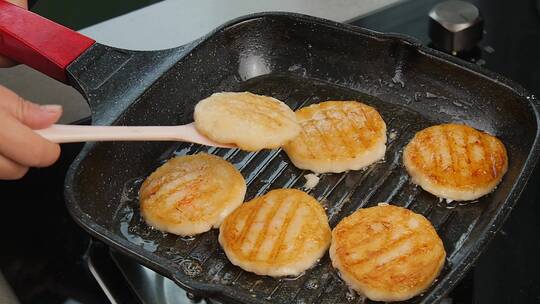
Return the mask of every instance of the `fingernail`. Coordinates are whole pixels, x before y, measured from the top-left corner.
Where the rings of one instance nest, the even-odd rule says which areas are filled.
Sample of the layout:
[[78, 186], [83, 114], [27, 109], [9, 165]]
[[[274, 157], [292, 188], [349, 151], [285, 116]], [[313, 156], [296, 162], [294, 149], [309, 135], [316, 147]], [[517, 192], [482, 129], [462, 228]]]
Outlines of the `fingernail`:
[[40, 108], [42, 110], [49, 113], [57, 113], [63, 110], [61, 105], [56, 105], [52, 104], [50, 105], [41, 105]]

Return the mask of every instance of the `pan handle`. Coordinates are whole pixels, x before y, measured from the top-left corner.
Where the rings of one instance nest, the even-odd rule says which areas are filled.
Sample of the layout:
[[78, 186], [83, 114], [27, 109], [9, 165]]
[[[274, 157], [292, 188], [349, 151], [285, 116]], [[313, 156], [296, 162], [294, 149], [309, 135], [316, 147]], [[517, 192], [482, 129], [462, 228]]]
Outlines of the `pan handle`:
[[20, 63], [25, 64], [49, 76], [65, 83], [68, 83], [66, 71], [67, 66], [77, 58], [86, 50], [96, 42], [94, 40], [69, 29], [31, 12], [3, 0], [0, 0], [0, 54]]

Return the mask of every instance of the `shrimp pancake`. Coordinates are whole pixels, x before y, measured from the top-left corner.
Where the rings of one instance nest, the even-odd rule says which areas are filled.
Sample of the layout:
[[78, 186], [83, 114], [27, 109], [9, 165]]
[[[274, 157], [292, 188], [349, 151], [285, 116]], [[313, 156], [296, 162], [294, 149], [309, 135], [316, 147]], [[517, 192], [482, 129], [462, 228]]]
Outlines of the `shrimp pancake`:
[[403, 154], [403, 162], [414, 183], [418, 184], [425, 190], [441, 198], [459, 201], [474, 200], [493, 191], [502, 179], [507, 170], [508, 164], [507, 152], [502, 142], [493, 136], [465, 125], [457, 124], [444, 124], [429, 127], [418, 132], [406, 147]]
[[147, 223], [160, 230], [183, 236], [189, 236], [201, 233], [209, 230], [213, 227], [218, 228], [226, 216], [239, 206], [243, 202], [246, 190], [245, 180], [238, 170], [231, 164], [217, 156], [201, 153], [195, 155], [179, 156], [169, 160], [149, 176], [142, 185], [139, 192], [141, 213]]
[[301, 169], [306, 169], [318, 173], [332, 172], [337, 173], [349, 170], [357, 170], [367, 166], [383, 158], [386, 150], [386, 125], [379, 113], [372, 107], [356, 101], [326, 101], [303, 108], [296, 111], [296, 117], [302, 128], [299, 136], [286, 144], [283, 148], [295, 166]]
[[302, 191], [294, 189], [279, 189], [271, 191], [244, 204], [227, 217], [220, 228], [219, 241], [230, 261], [243, 269], [260, 275], [279, 276], [298, 275], [310, 267], [324, 255], [330, 243], [331, 233], [327, 217], [323, 209], [315, 199]]
[[272, 97], [258, 95], [248, 92], [237, 93], [233, 92], [225, 92], [214, 94], [198, 103], [195, 108], [194, 115], [195, 125], [198, 131], [207, 137], [217, 142], [225, 144], [236, 144], [241, 150], [256, 151], [266, 148], [271, 149], [279, 147], [298, 135], [300, 128], [293, 111], [284, 103]]
[[400, 301], [409, 299], [427, 289], [438, 275], [444, 264], [446, 255], [443, 243], [430, 223], [425, 217], [404, 208], [383, 204], [378, 206], [359, 210], [342, 220], [332, 231], [332, 243], [330, 247], [330, 255], [333, 266], [339, 270], [342, 278], [348, 285], [359, 293], [374, 301]]

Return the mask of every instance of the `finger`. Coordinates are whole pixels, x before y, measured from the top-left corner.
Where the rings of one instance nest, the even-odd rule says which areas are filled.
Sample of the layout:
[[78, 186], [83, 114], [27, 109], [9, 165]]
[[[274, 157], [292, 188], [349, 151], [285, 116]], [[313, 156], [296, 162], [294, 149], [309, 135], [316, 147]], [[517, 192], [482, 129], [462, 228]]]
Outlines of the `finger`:
[[62, 107], [58, 105], [43, 105], [41, 106], [25, 100], [9, 89], [0, 86], [0, 107], [6, 110], [10, 114], [27, 126], [33, 129], [42, 129], [47, 127], [56, 122], [62, 114]]
[[0, 154], [22, 165], [32, 167], [43, 167], [53, 164], [58, 158], [60, 153], [60, 149], [59, 145], [48, 141], [23, 124], [15, 118], [4, 111], [0, 110], [0, 139]]
[[13, 180], [22, 178], [27, 172], [28, 171], [28, 167], [23, 166], [12, 161], [1, 155], [0, 156], [0, 180]]

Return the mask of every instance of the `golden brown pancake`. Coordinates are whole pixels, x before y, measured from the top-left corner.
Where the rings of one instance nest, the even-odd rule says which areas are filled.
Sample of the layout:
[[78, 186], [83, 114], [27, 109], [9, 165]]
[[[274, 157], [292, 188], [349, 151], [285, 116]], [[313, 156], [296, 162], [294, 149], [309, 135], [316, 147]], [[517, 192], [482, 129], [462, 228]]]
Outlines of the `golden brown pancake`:
[[227, 217], [220, 228], [219, 241], [230, 261], [245, 270], [261, 275], [278, 276], [297, 275], [309, 268], [324, 255], [330, 243], [331, 233], [324, 210], [315, 199], [302, 191], [293, 189], [280, 189], [271, 191], [244, 204]]
[[224, 218], [240, 205], [243, 201], [246, 190], [245, 180], [238, 170], [231, 164], [217, 156], [204, 153], [194, 155], [179, 156], [169, 160], [149, 176], [142, 185], [139, 192], [140, 198], [141, 213], [148, 224], [160, 230], [183, 236], [190, 236], [219, 227]]
[[257, 151], [266, 148], [270, 149], [279, 147], [299, 134], [300, 128], [293, 111], [284, 103], [274, 98], [255, 94], [248, 92], [223, 92], [214, 94], [207, 98], [202, 100], [196, 105], [194, 113], [195, 126], [200, 133], [217, 142], [225, 144], [235, 144], [241, 149], [249, 151]]
[[338, 269], [343, 280], [356, 291], [374, 301], [399, 301], [406, 300], [420, 293], [430, 286], [439, 273], [444, 264], [446, 254], [441, 240], [429, 221], [424, 217], [404, 208], [383, 204], [378, 206], [359, 210], [342, 220], [332, 231], [332, 243], [330, 249], [330, 256], [334, 267]]
[[502, 179], [507, 170], [508, 164], [507, 152], [502, 142], [493, 136], [465, 125], [457, 124], [445, 124], [429, 127], [417, 133], [404, 150], [403, 159], [404, 164], [414, 183], [418, 184], [425, 190], [441, 198], [459, 201], [476, 199], [493, 191]]
[[318, 173], [332, 172], [337, 173], [349, 170], [357, 170], [367, 166], [383, 158], [386, 150], [386, 125], [379, 113], [372, 107], [356, 101], [326, 101], [303, 108], [296, 111], [297, 120], [301, 126], [301, 133], [295, 138], [286, 144], [283, 148], [296, 167], [309, 170]]

